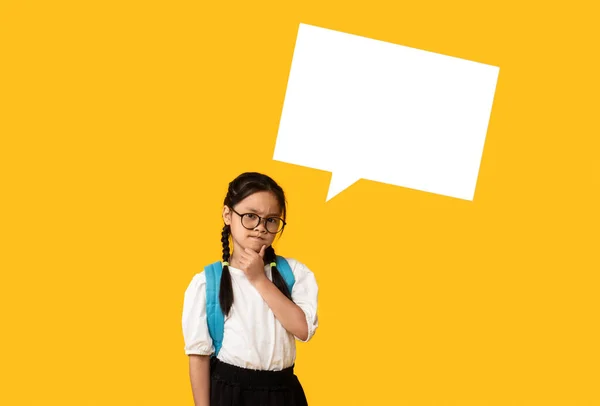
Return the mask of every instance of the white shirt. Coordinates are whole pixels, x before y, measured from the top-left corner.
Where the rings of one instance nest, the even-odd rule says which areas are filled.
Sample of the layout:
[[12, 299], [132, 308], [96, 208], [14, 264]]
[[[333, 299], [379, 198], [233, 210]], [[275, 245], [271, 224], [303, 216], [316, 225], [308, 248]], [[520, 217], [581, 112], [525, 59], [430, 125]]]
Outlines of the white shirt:
[[[304, 312], [308, 327], [308, 336], [306, 340], [301, 340], [287, 331], [275, 317], [272, 311], [259, 293], [249, 281], [242, 270], [229, 266], [232, 282], [234, 302], [229, 315], [225, 317], [223, 342], [217, 358], [221, 361], [244, 368], [259, 370], [280, 370], [294, 365], [296, 354], [295, 340], [308, 341], [312, 338], [318, 325], [317, 308], [318, 287], [313, 273], [303, 264], [293, 258], [286, 258], [295, 277], [295, 281], [292, 292], [292, 299]], [[185, 292], [182, 317], [182, 323], [186, 354], [212, 355], [215, 350], [208, 330], [206, 310], [206, 279], [204, 271], [194, 275]], [[266, 276], [272, 281], [270, 265], [265, 265]]]

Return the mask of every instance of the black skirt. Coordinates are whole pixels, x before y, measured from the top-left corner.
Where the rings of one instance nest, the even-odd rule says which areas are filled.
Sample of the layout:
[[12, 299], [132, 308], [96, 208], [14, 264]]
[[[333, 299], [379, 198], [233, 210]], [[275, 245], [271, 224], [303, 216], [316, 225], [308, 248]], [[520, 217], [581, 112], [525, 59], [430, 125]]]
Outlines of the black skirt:
[[303, 388], [294, 372], [293, 366], [280, 371], [260, 371], [237, 367], [223, 362], [214, 357], [211, 360], [211, 368], [210, 406], [308, 406]]

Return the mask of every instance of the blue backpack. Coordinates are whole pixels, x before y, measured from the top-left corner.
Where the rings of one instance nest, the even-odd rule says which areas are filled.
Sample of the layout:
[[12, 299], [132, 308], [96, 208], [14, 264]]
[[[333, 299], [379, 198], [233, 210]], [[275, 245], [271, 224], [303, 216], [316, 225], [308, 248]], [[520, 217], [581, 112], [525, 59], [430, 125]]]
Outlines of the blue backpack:
[[[206, 292], [207, 320], [209, 332], [215, 348], [215, 352], [212, 357], [216, 357], [222, 345], [224, 330], [224, 316], [220, 306], [219, 297], [220, 283], [222, 272], [222, 262], [218, 261], [208, 265], [204, 268], [206, 277]], [[288, 288], [291, 294], [295, 279], [293, 273], [287, 261], [284, 257], [276, 256], [276, 265]]]

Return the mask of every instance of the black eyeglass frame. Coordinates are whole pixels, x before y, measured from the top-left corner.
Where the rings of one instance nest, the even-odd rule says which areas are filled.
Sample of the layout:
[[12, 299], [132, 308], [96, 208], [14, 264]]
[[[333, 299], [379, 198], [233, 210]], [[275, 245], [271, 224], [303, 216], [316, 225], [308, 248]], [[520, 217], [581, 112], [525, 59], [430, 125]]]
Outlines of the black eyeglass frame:
[[[243, 227], [249, 230], [251, 230], [255, 228], [261, 224], [262, 222], [263, 224], [264, 222], [266, 231], [271, 234], [277, 234], [282, 232], [286, 225], [287, 224], [282, 218], [278, 217], [266, 217], [264, 218], [255, 213], [245, 213], [241, 214], [239, 213], [234, 209], [230, 207], [231, 210], [240, 217], [240, 221]], [[243, 223], [243, 217], [250, 214], [257, 216], [259, 220], [256, 226], [250, 228], [246, 227]], [[283, 224], [279, 230], [275, 232], [273, 232], [269, 231], [266, 221], [266, 220], [270, 220], [268, 219], [275, 219], [279, 220]]]

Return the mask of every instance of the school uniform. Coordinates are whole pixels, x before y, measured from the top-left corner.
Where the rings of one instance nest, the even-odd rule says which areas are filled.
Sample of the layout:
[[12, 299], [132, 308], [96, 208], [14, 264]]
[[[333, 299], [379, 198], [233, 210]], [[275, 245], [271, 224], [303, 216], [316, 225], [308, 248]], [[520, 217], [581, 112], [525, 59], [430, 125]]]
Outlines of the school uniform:
[[[211, 406], [254, 405], [285, 406], [302, 406], [307, 404], [302, 387], [293, 371], [296, 357], [296, 341], [310, 341], [318, 326], [317, 307], [318, 287], [313, 273], [302, 263], [292, 258], [286, 258], [294, 275], [295, 281], [292, 291], [292, 299], [304, 312], [308, 327], [308, 336], [306, 340], [302, 340], [287, 331], [275, 317], [272, 311], [259, 293], [249, 281], [242, 270], [229, 266], [232, 282], [234, 302], [229, 315], [225, 316], [224, 330], [222, 346], [217, 356], [211, 362]], [[203, 271], [193, 276], [185, 293], [182, 320], [186, 354], [213, 355], [215, 350], [207, 325], [206, 300], [206, 277]], [[265, 265], [266, 276], [272, 281], [270, 265]]]

